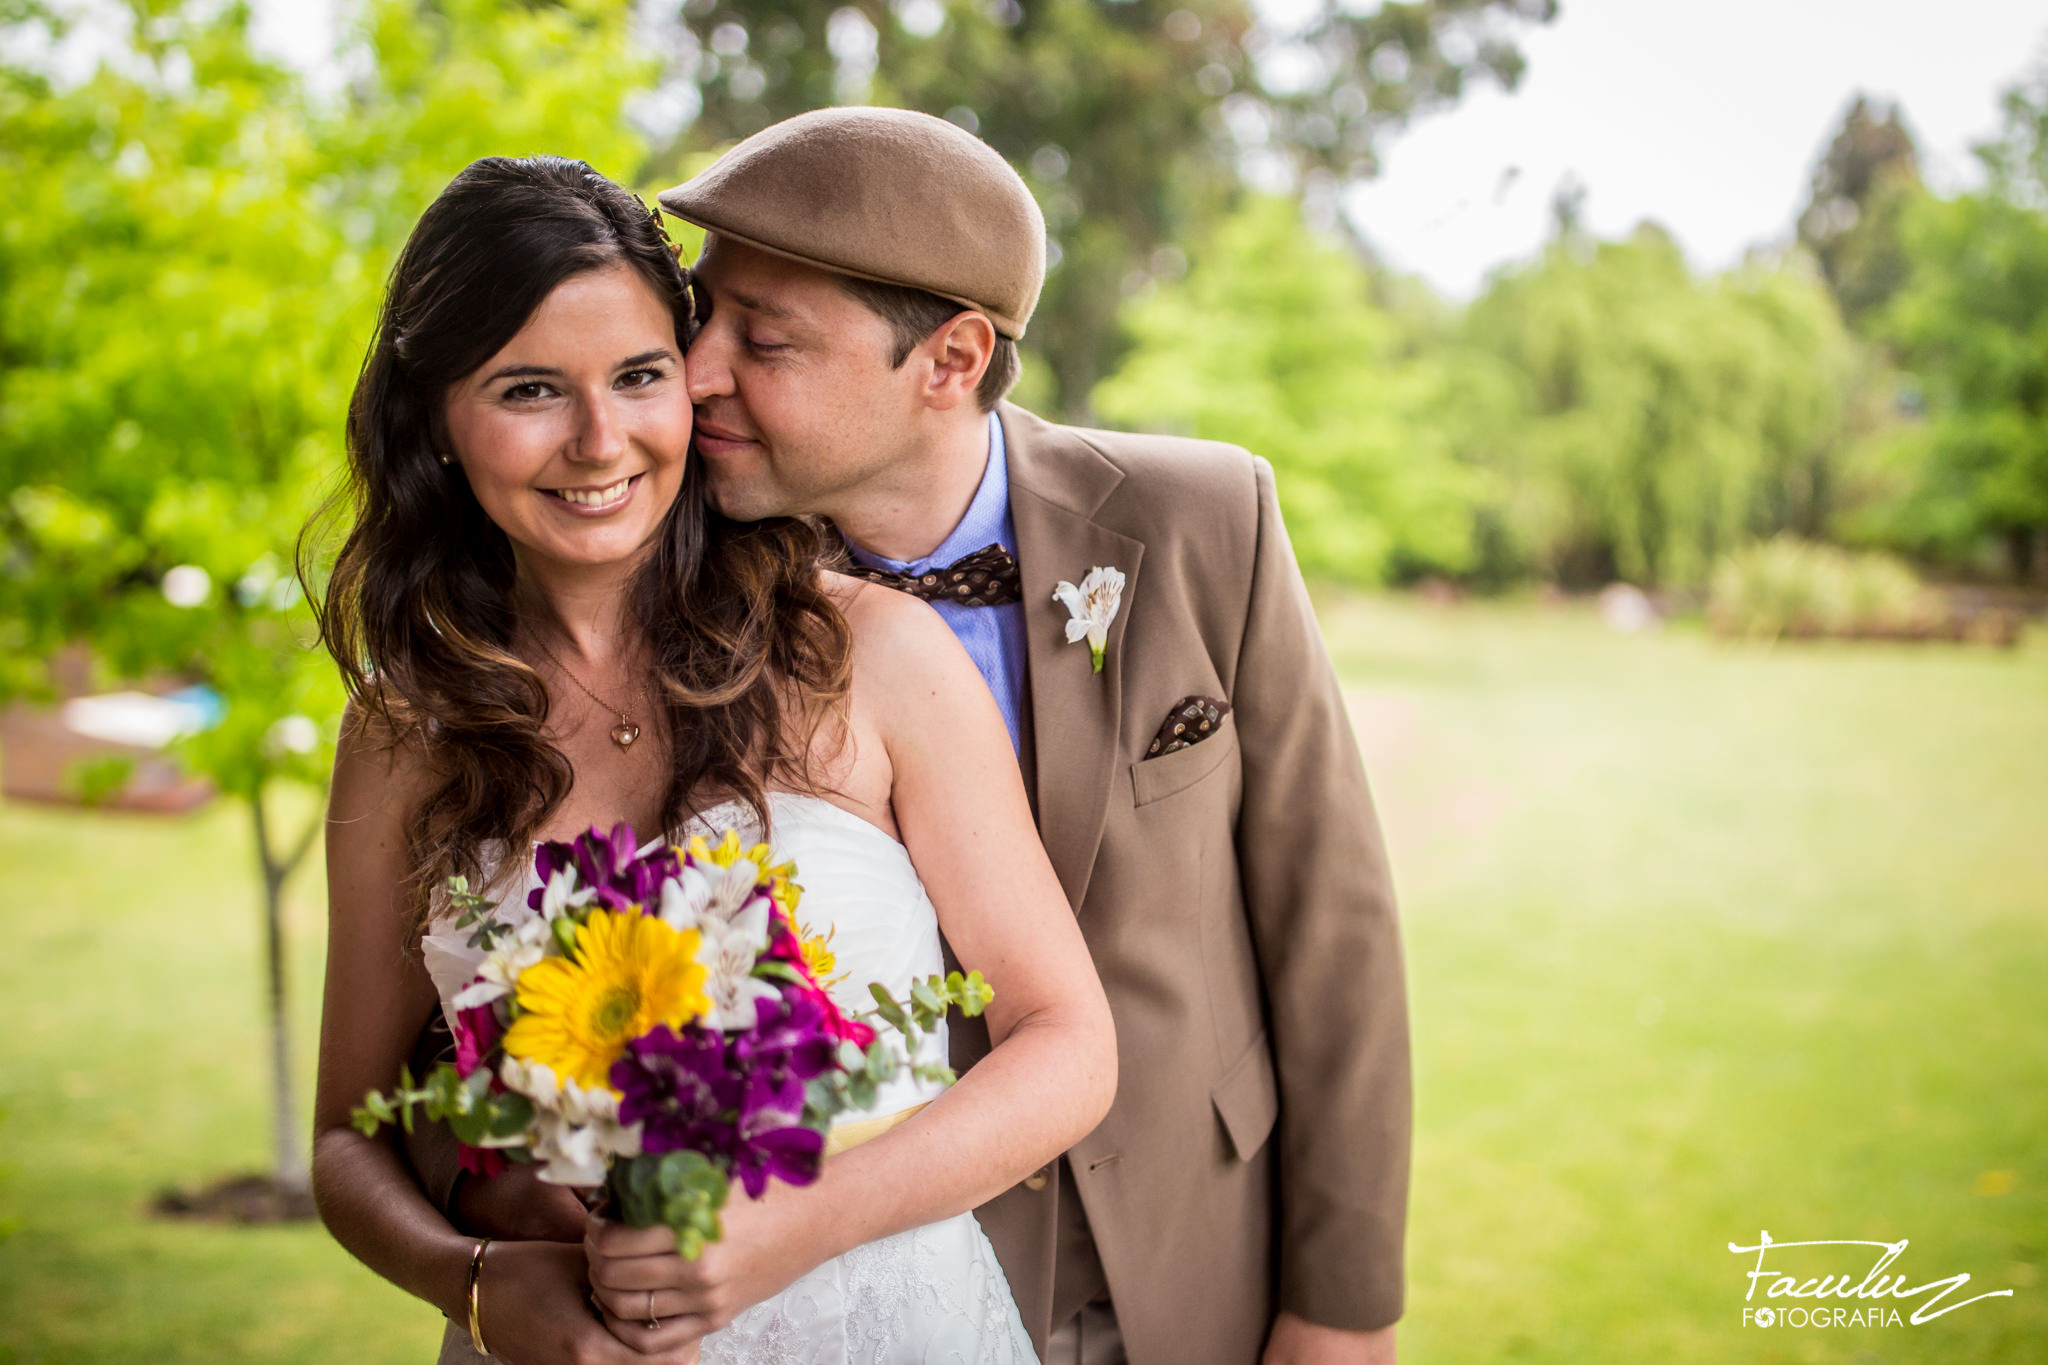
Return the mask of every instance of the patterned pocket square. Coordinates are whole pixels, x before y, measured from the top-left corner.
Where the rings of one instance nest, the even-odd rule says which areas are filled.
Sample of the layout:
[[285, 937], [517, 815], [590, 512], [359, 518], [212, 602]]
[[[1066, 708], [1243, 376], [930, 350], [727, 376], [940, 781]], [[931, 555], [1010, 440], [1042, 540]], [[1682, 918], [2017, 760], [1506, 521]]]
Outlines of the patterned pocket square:
[[1148, 748], [1146, 759], [1174, 752], [1200, 742], [1216, 733], [1223, 719], [1232, 710], [1229, 702], [1199, 695], [1191, 695], [1176, 703]]

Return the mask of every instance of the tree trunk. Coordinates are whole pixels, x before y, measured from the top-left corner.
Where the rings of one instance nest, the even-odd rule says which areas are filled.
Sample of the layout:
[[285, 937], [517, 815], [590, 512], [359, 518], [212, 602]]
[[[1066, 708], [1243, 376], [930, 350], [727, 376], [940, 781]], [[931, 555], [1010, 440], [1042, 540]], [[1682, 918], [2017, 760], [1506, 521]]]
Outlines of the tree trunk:
[[284, 882], [306, 847], [303, 841], [297, 855], [282, 859], [274, 855], [260, 786], [250, 799], [263, 881], [273, 1084], [273, 1172], [279, 1188], [295, 1192], [309, 1190], [309, 1174], [305, 1146], [300, 1137], [298, 1110], [293, 1086], [282, 919]]
[[2024, 526], [2008, 526], [2005, 531], [2006, 546], [2009, 569], [2013, 582], [2024, 587], [2033, 582], [2035, 566], [2035, 533], [2033, 528]]

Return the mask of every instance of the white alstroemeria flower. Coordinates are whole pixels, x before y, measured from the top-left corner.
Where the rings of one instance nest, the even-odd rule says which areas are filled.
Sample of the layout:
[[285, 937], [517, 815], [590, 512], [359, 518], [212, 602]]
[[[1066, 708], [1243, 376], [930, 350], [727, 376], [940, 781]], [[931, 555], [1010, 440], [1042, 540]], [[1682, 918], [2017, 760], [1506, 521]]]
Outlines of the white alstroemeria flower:
[[500, 982], [480, 977], [463, 988], [450, 1000], [451, 1007], [458, 1013], [493, 1002], [509, 993], [509, 988]]
[[571, 1126], [552, 1116], [542, 1116], [537, 1124], [538, 1135], [530, 1150], [539, 1166], [538, 1178], [543, 1181], [567, 1186], [590, 1187], [601, 1185], [605, 1180], [606, 1168], [597, 1131], [593, 1128]]
[[704, 866], [702, 870], [709, 887], [709, 900], [704, 912], [704, 919], [730, 922], [745, 912], [759, 882], [760, 870], [751, 859], [740, 858], [728, 867], [721, 868], [715, 865]]
[[559, 1107], [561, 1100], [561, 1083], [552, 1069], [539, 1062], [530, 1062], [507, 1054], [501, 1063], [499, 1077], [508, 1089], [525, 1097], [540, 1111], [552, 1112]]
[[579, 908], [592, 902], [596, 896], [596, 889], [590, 887], [576, 888], [577, 875], [573, 868], [564, 867], [556, 869], [543, 891], [540, 911], [542, 919], [549, 922], [559, 918], [572, 908]]
[[459, 1011], [492, 1001], [512, 992], [521, 973], [547, 955], [552, 938], [550, 919], [537, 915], [523, 921], [507, 933], [499, 935], [480, 966], [477, 979], [457, 994], [451, 1003]]
[[618, 1121], [618, 1097], [604, 1086], [586, 1089], [570, 1079], [559, 1083], [556, 1108], [536, 1113], [533, 1154], [542, 1167], [539, 1178], [550, 1183], [575, 1186], [596, 1186], [604, 1182], [608, 1157], [631, 1158], [641, 1152], [642, 1125], [621, 1125]]
[[1056, 601], [1067, 608], [1071, 618], [1066, 624], [1067, 643], [1074, 643], [1086, 638], [1091, 650], [1094, 673], [1100, 673], [1104, 665], [1107, 633], [1120, 607], [1121, 594], [1126, 582], [1125, 574], [1113, 566], [1096, 566], [1091, 569], [1079, 586], [1064, 580], [1057, 584], [1054, 595]]
[[693, 865], [685, 864], [677, 875], [666, 880], [661, 884], [658, 912], [661, 919], [680, 933], [699, 928], [711, 899], [711, 887], [703, 872]]
[[703, 924], [696, 961], [708, 971], [704, 991], [713, 1003], [701, 1021], [708, 1027], [721, 1030], [751, 1028], [757, 1021], [756, 1001], [779, 994], [774, 984], [751, 975], [761, 950], [765, 947], [768, 923], [768, 901], [765, 895], [753, 899], [737, 918], [725, 922], [707, 916]]

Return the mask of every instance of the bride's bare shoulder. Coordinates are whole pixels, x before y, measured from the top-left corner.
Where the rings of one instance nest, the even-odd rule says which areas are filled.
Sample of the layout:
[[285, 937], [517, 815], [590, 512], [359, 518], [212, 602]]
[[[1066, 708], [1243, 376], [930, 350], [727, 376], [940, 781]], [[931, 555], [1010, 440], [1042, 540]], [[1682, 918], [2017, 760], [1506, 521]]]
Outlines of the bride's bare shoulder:
[[952, 633], [932, 606], [909, 594], [833, 571], [823, 571], [824, 588], [847, 622], [851, 634], [856, 669], [923, 654], [933, 648], [956, 644]]
[[865, 580], [831, 569], [820, 568], [818, 572], [820, 585], [827, 597], [842, 614], [850, 616], [865, 599], [872, 598], [875, 592], [885, 590]]

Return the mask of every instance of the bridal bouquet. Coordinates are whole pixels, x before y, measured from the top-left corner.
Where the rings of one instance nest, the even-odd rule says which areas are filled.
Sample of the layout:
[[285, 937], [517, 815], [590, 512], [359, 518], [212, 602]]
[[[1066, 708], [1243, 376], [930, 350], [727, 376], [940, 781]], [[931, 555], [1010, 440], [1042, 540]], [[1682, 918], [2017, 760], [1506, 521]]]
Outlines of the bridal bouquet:
[[800, 1186], [818, 1178], [834, 1116], [873, 1105], [879, 1087], [907, 1069], [925, 1080], [952, 1081], [943, 1064], [914, 1061], [918, 1044], [951, 1005], [976, 1016], [993, 996], [979, 974], [934, 976], [914, 984], [908, 1004], [871, 983], [875, 1009], [848, 1015], [834, 1002], [830, 936], [808, 936], [795, 916], [802, 889], [765, 843], [744, 848], [735, 830], [715, 845], [700, 837], [679, 848], [658, 840], [640, 847], [630, 825], [536, 848], [540, 885], [527, 899], [534, 916], [509, 925], [458, 876], [448, 884], [462, 927], [485, 956], [479, 973], [454, 999], [456, 1056], [418, 1082], [405, 1070], [394, 1093], [369, 1093], [353, 1121], [368, 1136], [394, 1121], [410, 1128], [415, 1108], [449, 1125], [461, 1143], [464, 1169], [490, 1177], [514, 1161], [539, 1163], [540, 1179], [595, 1191], [630, 1225], [672, 1227], [681, 1254], [693, 1257], [720, 1234], [719, 1215], [734, 1179], [758, 1198], [772, 1176]]

